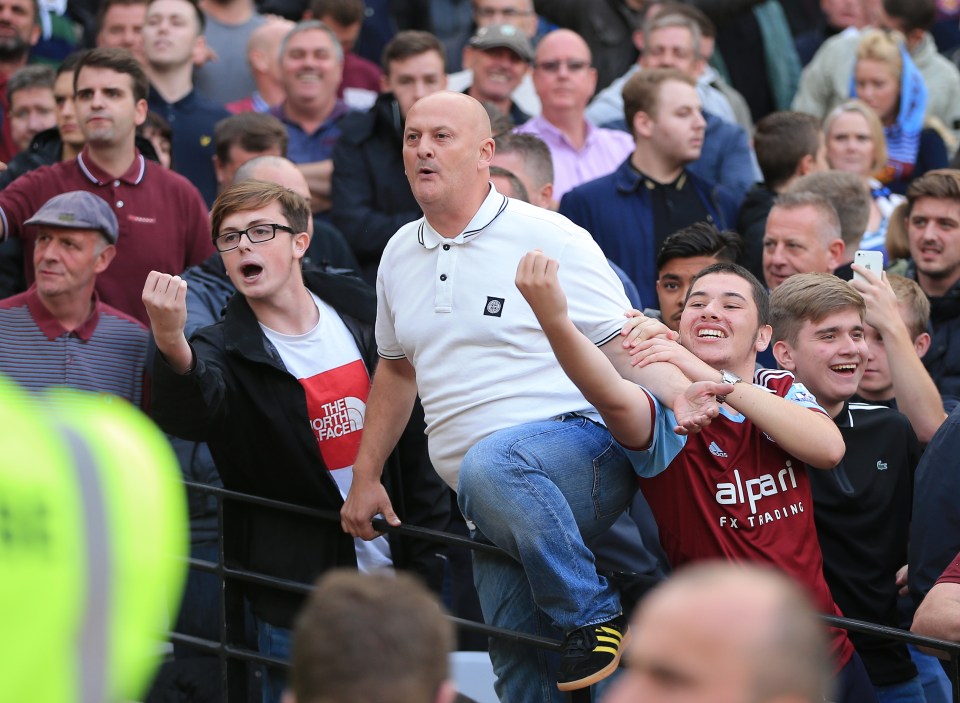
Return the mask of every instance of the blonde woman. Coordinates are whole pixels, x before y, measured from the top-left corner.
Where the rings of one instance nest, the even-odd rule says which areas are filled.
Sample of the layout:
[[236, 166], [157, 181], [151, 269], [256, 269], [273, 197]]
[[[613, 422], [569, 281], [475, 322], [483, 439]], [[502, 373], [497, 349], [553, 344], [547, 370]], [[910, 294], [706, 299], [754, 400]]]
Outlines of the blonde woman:
[[832, 169], [856, 174], [862, 178], [872, 196], [869, 220], [860, 245], [861, 249], [885, 251], [885, 239], [888, 223], [892, 212], [897, 205], [905, 200], [903, 196], [892, 192], [873, 175], [885, 169], [887, 162], [887, 153], [883, 127], [875, 112], [865, 103], [859, 100], [850, 100], [836, 107], [827, 117], [823, 125], [827, 160]]
[[876, 177], [894, 193], [904, 193], [910, 181], [928, 170], [948, 167], [947, 149], [940, 132], [933, 123], [926, 118], [927, 90], [921, 75], [904, 47], [902, 36], [877, 30], [865, 31], [857, 49], [857, 57], [850, 96], [859, 98], [874, 110], [882, 123], [887, 145], [887, 162]]

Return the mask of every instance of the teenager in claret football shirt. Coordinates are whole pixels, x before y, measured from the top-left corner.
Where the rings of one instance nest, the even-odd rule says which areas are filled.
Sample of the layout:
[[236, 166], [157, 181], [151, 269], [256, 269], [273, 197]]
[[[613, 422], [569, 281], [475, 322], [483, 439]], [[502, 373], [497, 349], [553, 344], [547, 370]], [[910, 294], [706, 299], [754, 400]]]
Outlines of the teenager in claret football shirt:
[[[718, 416], [699, 433], [686, 436], [684, 445], [665, 471], [640, 483], [657, 520], [664, 548], [673, 566], [712, 558], [772, 564], [808, 587], [822, 612], [840, 615], [822, 574], [822, 557], [816, 536], [810, 487], [805, 464], [817, 469], [831, 469], [843, 457], [844, 445], [840, 431], [807, 390], [786, 371], [755, 370], [756, 353], [768, 347], [770, 336], [767, 289], [745, 269], [734, 264], [717, 264], [704, 269], [692, 281], [680, 323], [680, 341], [661, 323], [637, 314], [628, 338], [640, 365], [665, 360], [678, 366], [691, 380], [711, 382], [721, 404]], [[590, 359], [557, 349], [557, 340], [550, 340], [565, 371], [602, 414], [637, 400], [625, 384], [611, 384], [605, 374], [583, 366]], [[870, 681], [845, 632], [836, 628], [832, 632], [832, 652], [839, 672], [837, 701], [876, 701]], [[521, 288], [542, 323], [556, 305], [547, 295], [539, 300]], [[539, 289], [559, 288], [548, 267], [543, 273]], [[628, 434], [613, 432], [620, 443], [631, 444]]]

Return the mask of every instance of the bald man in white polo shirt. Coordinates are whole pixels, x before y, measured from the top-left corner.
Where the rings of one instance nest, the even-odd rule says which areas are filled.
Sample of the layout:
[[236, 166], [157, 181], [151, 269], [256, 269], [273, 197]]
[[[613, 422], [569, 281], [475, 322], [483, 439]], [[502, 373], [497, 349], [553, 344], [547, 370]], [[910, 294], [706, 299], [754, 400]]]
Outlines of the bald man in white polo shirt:
[[[377, 342], [380, 359], [368, 403], [364, 436], [354, 468], [354, 483], [341, 515], [344, 529], [367, 540], [375, 536], [369, 520], [378, 513], [399, 525], [379, 479], [383, 461], [400, 434], [418, 391], [425, 410], [431, 459], [438, 473], [457, 491], [461, 511], [477, 528], [477, 537], [497, 544], [509, 557], [474, 553], [475, 580], [487, 623], [540, 635], [563, 633], [565, 646], [560, 658], [526, 646], [493, 639], [490, 648], [502, 701], [565, 701], [561, 692], [586, 687], [608, 676], [617, 666], [626, 630], [617, 593], [598, 572], [583, 539], [607, 529], [631, 499], [637, 487], [626, 451], [612, 439], [599, 417], [560, 368], [535, 317], [514, 284], [516, 265], [529, 248], [541, 248], [560, 261], [560, 278], [569, 299], [570, 316], [587, 337], [619, 361], [626, 356], [618, 340], [628, 302], [618, 280], [589, 234], [559, 215], [500, 195], [488, 181], [494, 147], [488, 118], [479, 103], [463, 94], [440, 92], [419, 100], [407, 115], [404, 136], [404, 168], [425, 217], [400, 229], [386, 247], [378, 274]], [[650, 395], [649, 435], [644, 475], [661, 472], [679, 449], [673, 430], [676, 419]], [[673, 366], [643, 370], [645, 381], [657, 376], [654, 391], [673, 403], [691, 385]], [[693, 428], [714, 409], [701, 412], [694, 406], [683, 422]]]

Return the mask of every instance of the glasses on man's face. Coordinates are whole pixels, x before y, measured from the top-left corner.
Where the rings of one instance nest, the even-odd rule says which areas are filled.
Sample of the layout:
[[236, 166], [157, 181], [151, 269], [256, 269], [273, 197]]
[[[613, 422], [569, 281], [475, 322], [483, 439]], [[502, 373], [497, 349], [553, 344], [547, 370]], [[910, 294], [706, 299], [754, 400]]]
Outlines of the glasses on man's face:
[[513, 20], [535, 14], [531, 11], [526, 11], [513, 8], [491, 8], [474, 6], [474, 13], [476, 18], [489, 21], [499, 17], [504, 19], [508, 24]]
[[569, 73], [579, 73], [586, 70], [590, 67], [590, 62], [584, 60], [568, 59], [566, 60], [552, 60], [537, 62], [534, 66], [535, 70], [539, 70], [548, 73], [555, 74], [560, 72], [561, 68], [565, 66]]
[[224, 233], [215, 238], [214, 243], [218, 251], [223, 252], [234, 250], [239, 247], [242, 236], [246, 235], [250, 243], [255, 244], [265, 242], [274, 239], [278, 229], [293, 234], [294, 230], [290, 227], [278, 224], [259, 224], [243, 230]]

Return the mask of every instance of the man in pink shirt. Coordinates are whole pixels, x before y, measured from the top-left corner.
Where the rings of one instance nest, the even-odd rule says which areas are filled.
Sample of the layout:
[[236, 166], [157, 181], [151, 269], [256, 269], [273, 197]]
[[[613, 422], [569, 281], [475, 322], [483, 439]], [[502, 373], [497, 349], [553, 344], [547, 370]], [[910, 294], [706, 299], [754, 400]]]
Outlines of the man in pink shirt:
[[533, 73], [534, 86], [542, 104], [542, 113], [519, 127], [516, 132], [534, 134], [544, 140], [550, 148], [555, 172], [553, 197], [558, 200], [569, 190], [578, 185], [611, 173], [633, 152], [634, 140], [625, 132], [597, 127], [585, 118], [585, 109], [596, 88], [597, 72], [591, 63], [591, 52], [585, 41], [573, 31], [562, 29], [550, 33], [542, 39], [537, 48]]

